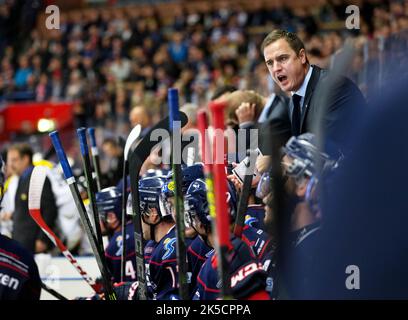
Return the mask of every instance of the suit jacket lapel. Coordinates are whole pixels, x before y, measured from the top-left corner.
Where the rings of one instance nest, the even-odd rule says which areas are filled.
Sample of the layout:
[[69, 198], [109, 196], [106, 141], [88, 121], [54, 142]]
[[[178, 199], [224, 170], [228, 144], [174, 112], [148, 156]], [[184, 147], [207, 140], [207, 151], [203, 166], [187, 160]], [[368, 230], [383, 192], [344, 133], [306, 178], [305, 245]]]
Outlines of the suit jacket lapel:
[[[303, 104], [301, 120], [300, 130], [302, 133], [302, 129], [305, 118], [309, 108], [309, 103], [311, 99], [312, 95], [313, 92], [317, 84], [320, 77], [321, 68], [317, 66], [313, 65], [312, 74], [310, 78], [309, 82], [307, 86], [304, 102]], [[292, 109], [293, 107], [293, 102], [292, 104]]]

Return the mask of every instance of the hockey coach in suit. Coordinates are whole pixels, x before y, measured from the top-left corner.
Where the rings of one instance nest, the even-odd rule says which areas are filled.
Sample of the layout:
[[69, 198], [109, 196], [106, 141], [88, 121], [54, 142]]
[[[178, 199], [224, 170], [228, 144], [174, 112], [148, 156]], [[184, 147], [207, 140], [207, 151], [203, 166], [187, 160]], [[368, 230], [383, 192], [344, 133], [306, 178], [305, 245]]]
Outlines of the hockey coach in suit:
[[308, 132], [318, 134], [321, 128], [327, 139], [337, 143], [339, 147], [345, 148], [350, 140], [353, 128], [358, 125], [362, 117], [366, 102], [362, 94], [358, 88], [350, 79], [309, 64], [304, 45], [295, 33], [277, 29], [268, 34], [263, 41], [261, 49], [268, 69], [273, 79], [282, 90], [291, 96], [289, 104], [288, 116], [290, 121], [292, 135], [297, 135]]

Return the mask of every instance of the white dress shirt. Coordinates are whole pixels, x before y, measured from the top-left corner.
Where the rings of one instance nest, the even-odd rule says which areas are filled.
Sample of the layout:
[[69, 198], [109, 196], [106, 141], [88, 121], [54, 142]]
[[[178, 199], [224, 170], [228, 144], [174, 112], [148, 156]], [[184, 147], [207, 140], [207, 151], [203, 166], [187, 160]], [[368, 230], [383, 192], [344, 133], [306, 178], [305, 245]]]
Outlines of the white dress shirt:
[[312, 74], [312, 66], [309, 66], [309, 69], [303, 82], [300, 88], [296, 91], [292, 91], [291, 93], [292, 97], [294, 94], [301, 96], [300, 104], [302, 113], [303, 113], [303, 106], [305, 98], [307, 86]]

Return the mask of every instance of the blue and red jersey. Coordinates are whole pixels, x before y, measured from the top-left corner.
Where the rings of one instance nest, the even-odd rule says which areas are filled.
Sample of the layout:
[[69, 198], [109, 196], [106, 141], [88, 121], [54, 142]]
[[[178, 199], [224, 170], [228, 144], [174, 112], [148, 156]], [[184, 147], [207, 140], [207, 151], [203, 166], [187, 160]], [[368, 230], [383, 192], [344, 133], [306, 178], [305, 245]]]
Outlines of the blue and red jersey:
[[[121, 282], [121, 266], [122, 244], [122, 231], [118, 231], [112, 236], [106, 249], [105, 253], [107, 264], [112, 276], [114, 282]], [[124, 282], [131, 282], [137, 280], [135, 249], [134, 235], [133, 228], [133, 223], [126, 224], [126, 254], [125, 273]]]
[[265, 227], [264, 220], [265, 214], [265, 210], [263, 205], [253, 204], [255, 205], [249, 205], [246, 212], [245, 217], [245, 224], [255, 228], [257, 229], [266, 230]]
[[[219, 280], [217, 271], [216, 256], [213, 251], [203, 264], [197, 278], [197, 285], [194, 293], [193, 300], [213, 300], [217, 299], [220, 293], [221, 282]], [[251, 258], [254, 261], [263, 263], [268, 257], [270, 248], [270, 240], [267, 234], [261, 230], [246, 225], [243, 229], [242, 237], [241, 240], [252, 249], [252, 254]]]
[[176, 240], [175, 225], [169, 229], [167, 234], [155, 245], [154, 249], [151, 253], [149, 262], [146, 269], [146, 277], [148, 282], [148, 286], [150, 286], [153, 293], [153, 299], [164, 300], [179, 299], [178, 294], [178, 271], [176, 249]]
[[38, 269], [32, 254], [22, 247], [19, 243], [0, 234], [0, 300], [39, 300], [41, 292], [41, 281]]
[[189, 268], [189, 272], [191, 272], [191, 276], [190, 287], [193, 291], [192, 294], [194, 294], [194, 290], [197, 284], [197, 277], [200, 271], [201, 267], [206, 260], [211, 254], [215, 250], [207, 245], [201, 237], [197, 236], [192, 242], [190, 246], [187, 249], [187, 257]]

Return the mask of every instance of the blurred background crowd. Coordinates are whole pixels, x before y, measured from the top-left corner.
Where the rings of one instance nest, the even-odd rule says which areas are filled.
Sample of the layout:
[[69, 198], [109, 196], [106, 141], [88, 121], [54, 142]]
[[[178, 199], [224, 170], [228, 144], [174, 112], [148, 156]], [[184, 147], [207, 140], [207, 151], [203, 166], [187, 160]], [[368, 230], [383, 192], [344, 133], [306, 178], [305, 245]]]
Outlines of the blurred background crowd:
[[[260, 45], [265, 34], [277, 27], [297, 33], [305, 44], [310, 63], [328, 69], [335, 64], [337, 53], [346, 41], [352, 41], [357, 51], [344, 73], [357, 83], [362, 91], [367, 94], [369, 81], [374, 89], [385, 79], [384, 70], [378, 75], [379, 60], [384, 59], [387, 49], [397, 55], [389, 39], [403, 36], [402, 31], [408, 27], [408, 1], [353, 0], [360, 10], [360, 30], [345, 30], [346, 8], [352, 2], [343, 0], [293, 1], [170, 1], [151, 4], [139, 4], [133, 1], [113, 1], [111, 6], [90, 7], [70, 10], [60, 9], [60, 30], [46, 30], [44, 22], [44, 3], [38, 1], [5, 1], [0, 7], [0, 97], [2, 105], [14, 101], [74, 101], [73, 108], [75, 126], [94, 126], [104, 128], [103, 136], [116, 135], [126, 136], [130, 126], [129, 111], [138, 106], [144, 106], [155, 122], [167, 113], [166, 99], [167, 89], [172, 86], [180, 90], [181, 103], [191, 103], [197, 108], [205, 105], [218, 86], [231, 85], [239, 89], [253, 89], [266, 96], [275, 90], [273, 82], [269, 76], [260, 51]], [[17, 6], [23, 6], [23, 10], [16, 16]], [[403, 54], [393, 58], [405, 59]]]

